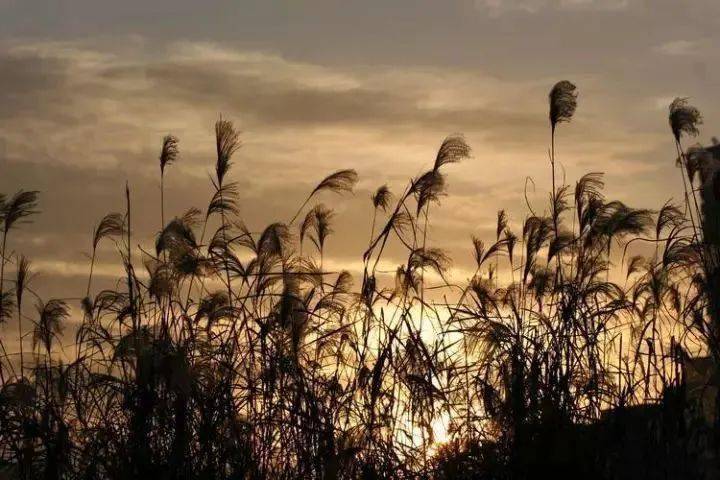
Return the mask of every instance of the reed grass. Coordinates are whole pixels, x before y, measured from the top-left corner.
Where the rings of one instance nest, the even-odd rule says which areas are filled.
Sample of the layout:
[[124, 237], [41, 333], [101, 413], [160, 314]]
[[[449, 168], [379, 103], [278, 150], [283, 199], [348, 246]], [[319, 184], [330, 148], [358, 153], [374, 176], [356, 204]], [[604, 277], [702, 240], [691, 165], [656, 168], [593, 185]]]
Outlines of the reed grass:
[[[686, 191], [685, 208], [667, 203], [657, 213], [605, 198], [603, 175], [589, 172], [572, 185], [555, 184], [556, 126], [573, 118], [577, 104], [576, 86], [563, 80], [549, 94], [551, 183], [550, 204], [516, 220], [500, 210], [494, 240], [473, 239], [474, 274], [459, 286], [448, 279], [449, 257], [428, 240], [431, 207], [447, 195], [446, 179], [452, 164], [469, 159], [472, 151], [461, 135], [450, 135], [441, 144], [430, 169], [411, 180], [399, 195], [382, 185], [368, 202], [372, 220], [358, 286], [349, 272], [325, 269], [324, 246], [333, 239], [335, 212], [316, 198], [320, 192], [351, 193], [359, 177], [353, 169], [336, 171], [318, 182], [288, 222], [270, 224], [261, 232], [250, 232], [242, 222], [233, 159], [241, 147], [240, 134], [228, 119], [215, 124], [217, 155], [212, 195], [204, 214], [196, 208], [166, 222], [164, 204], [165, 174], [181, 156], [177, 137], [164, 136], [160, 158], [160, 229], [153, 249], [132, 245], [131, 190], [126, 191], [127, 212], [107, 214], [94, 229], [82, 323], [74, 334], [75, 356], [69, 363], [56, 356], [54, 345], [69, 319], [69, 306], [63, 299], [38, 300], [34, 314], [21, 307], [32, 275], [29, 260], [7, 249], [11, 231], [37, 212], [37, 191], [1, 197], [0, 322], [16, 313], [19, 330], [19, 367], [3, 344], [0, 366], [0, 469], [12, 478], [108, 478], [227, 479], [530, 478], [543, 472], [582, 472], [602, 478], [623, 478], [622, 443], [608, 444], [609, 414], [661, 406], [664, 413], [645, 418], [639, 430], [650, 429], [666, 454], [644, 470], [664, 478], [691, 455], [690, 411], [683, 393], [686, 361], [694, 354], [720, 360], [718, 204], [718, 161], [702, 147], [682, 151], [682, 135], [696, 135], [700, 114], [684, 100], [673, 101], [669, 115]], [[99, 243], [113, 241], [126, 275], [115, 289], [95, 291], [92, 281]], [[390, 279], [378, 267], [390, 243], [404, 249], [406, 258]], [[653, 256], [625, 258], [630, 245], [637, 242], [655, 245]], [[32, 324], [32, 360], [22, 349]], [[7, 264], [17, 265], [16, 280], [5, 279]], [[439, 421], [447, 432], [437, 439]]]

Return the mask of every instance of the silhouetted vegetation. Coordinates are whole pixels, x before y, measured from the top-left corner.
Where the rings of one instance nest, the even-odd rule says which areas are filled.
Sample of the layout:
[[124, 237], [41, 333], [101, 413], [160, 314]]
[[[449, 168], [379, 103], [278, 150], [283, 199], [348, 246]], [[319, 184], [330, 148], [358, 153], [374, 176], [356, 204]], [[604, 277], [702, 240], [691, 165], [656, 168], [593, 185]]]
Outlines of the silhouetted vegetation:
[[[324, 249], [332, 237], [335, 212], [317, 200], [322, 193], [348, 194], [358, 181], [355, 170], [338, 170], [320, 181], [289, 220], [252, 233], [241, 220], [237, 185], [232, 178], [241, 139], [232, 122], [221, 118], [215, 125], [217, 159], [212, 180], [213, 193], [204, 212], [194, 207], [166, 222], [164, 200], [166, 170], [182, 160], [180, 140], [170, 134], [163, 139], [160, 157], [159, 231], [151, 248], [133, 244], [132, 189], [126, 188], [125, 211], [102, 217], [92, 235], [87, 289], [77, 323], [71, 322], [71, 305], [62, 299], [41, 300], [31, 289], [33, 264], [9, 247], [13, 232], [38, 212], [38, 191], [1, 196], [0, 322], [17, 322], [20, 337], [0, 341], [0, 471], [12, 478], [81, 479], [368, 479], [391, 478], [479, 479], [570, 478], [715, 478], [720, 425], [717, 367], [720, 352], [720, 147], [685, 146], [698, 132], [701, 114], [681, 98], [671, 103], [669, 119], [685, 194], [681, 204], [666, 203], [657, 211], [635, 208], [605, 197], [602, 173], [588, 173], [571, 185], [557, 184], [555, 146], [578, 106], [576, 85], [562, 80], [549, 93], [551, 191], [548, 205], [530, 207], [524, 219], [512, 219], [501, 209], [492, 241], [473, 238], [474, 275], [463, 285], [448, 282], [449, 257], [427, 239], [433, 206], [446, 194], [446, 171], [472, 154], [461, 134], [445, 138], [431, 167], [396, 193], [381, 185], [367, 203], [372, 220], [360, 276], [325, 268]], [[93, 272], [102, 243], [113, 243], [125, 273], [115, 289], [94, 291]], [[392, 276], [379, 268], [390, 244], [403, 249], [406, 258]], [[73, 338], [73, 353], [61, 355], [57, 345], [60, 338]], [[641, 244], [651, 255], [629, 256]]]

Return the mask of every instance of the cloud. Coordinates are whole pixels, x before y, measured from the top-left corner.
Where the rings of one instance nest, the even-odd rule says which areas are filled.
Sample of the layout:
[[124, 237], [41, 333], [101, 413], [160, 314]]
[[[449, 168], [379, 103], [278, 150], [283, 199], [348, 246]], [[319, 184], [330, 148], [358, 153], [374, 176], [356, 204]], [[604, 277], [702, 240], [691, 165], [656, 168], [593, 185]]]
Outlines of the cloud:
[[624, 10], [630, 7], [635, 0], [559, 0], [558, 4], [560, 8], [569, 9], [586, 9], [600, 11], [611, 11]]
[[487, 12], [492, 15], [499, 15], [503, 13], [514, 11], [528, 13], [535, 13], [548, 5], [548, 0], [475, 0], [475, 5], [478, 10]]
[[663, 55], [678, 56], [696, 55], [699, 47], [698, 42], [687, 40], [675, 40], [659, 45], [654, 49]]
[[497, 16], [505, 13], [514, 12], [533, 14], [546, 10], [582, 10], [611, 11], [624, 10], [631, 6], [632, 0], [475, 0], [475, 5], [478, 10], [486, 12], [493, 16]]
[[[527, 177], [535, 178], [538, 187], [528, 195], [540, 210], [547, 204], [545, 192], [549, 182], [547, 158], [547, 90], [558, 78], [536, 77], [526, 81], [496, 78], [479, 69], [420, 66], [400, 70], [389, 66], [333, 66], [294, 60], [266, 51], [232, 49], [208, 43], [178, 42], [154, 51], [136, 39], [115, 49], [86, 42], [14, 43], [0, 50], [0, 172], [0, 192], [11, 193], [20, 188], [41, 190], [42, 214], [11, 237], [11, 248], [28, 254], [43, 271], [43, 287], [53, 296], [77, 296], [84, 292], [83, 278], [92, 227], [107, 212], [124, 210], [123, 188], [128, 179], [136, 210], [134, 231], [138, 242], [148, 246], [159, 227], [157, 160], [162, 136], [169, 132], [180, 136], [180, 159], [166, 175], [166, 215], [178, 215], [191, 206], [204, 207], [211, 193], [207, 173], [213, 167], [214, 149], [212, 126], [219, 113], [235, 121], [243, 133], [243, 148], [238, 152], [230, 176], [239, 184], [241, 217], [254, 232], [271, 222], [287, 220], [319, 179], [339, 168], [357, 168], [361, 179], [356, 196], [330, 200], [338, 211], [334, 236], [328, 243], [327, 262], [354, 268], [368, 241], [370, 216], [369, 193], [385, 182], [396, 192], [433, 162], [436, 149], [446, 134], [463, 131], [474, 149], [474, 159], [448, 168], [450, 193], [434, 211], [430, 240], [457, 258], [458, 273], [469, 260], [469, 235], [490, 231], [497, 208], [508, 208], [517, 223], [525, 214], [523, 186]], [[642, 174], [623, 199], [653, 204], [668, 191], [657, 188], [656, 170], [663, 164], [654, 161], [665, 127], [660, 135], [633, 120], [632, 116], [657, 114], [634, 109], [627, 95], [613, 98], [592, 75], [573, 76], [581, 89], [580, 106], [575, 120], [559, 130], [558, 158], [569, 183], [588, 170], [607, 172], [611, 180], [624, 179], [629, 171]], [[118, 254], [111, 244], [103, 246], [97, 267], [99, 287], [112, 285], [117, 272]], [[389, 258], [402, 262], [401, 249], [388, 247]]]
[[[278, 135], [301, 131], [378, 130], [435, 129], [443, 133], [471, 122], [488, 132], [506, 130], [509, 123], [528, 128], [533, 122], [533, 115], [508, 110], [479, 94], [482, 87], [490, 91], [501, 89], [500, 82], [477, 75], [470, 86], [468, 74], [427, 70], [398, 75], [385, 70], [346, 72], [286, 60], [277, 56], [254, 52], [238, 53], [203, 44], [175, 44], [162, 57], [144, 61], [135, 60], [132, 55], [122, 58], [112, 53], [95, 52], [82, 49], [41, 44], [8, 50], [0, 60], [0, 67], [12, 73], [1, 80], [4, 119], [14, 119], [3, 128], [7, 155], [12, 159], [31, 152], [75, 163], [89, 161], [100, 167], [120, 164], [144, 154], [149, 135], [158, 136], [168, 130], [199, 133], [198, 124], [210, 125], [219, 112], [238, 117], [244, 128], [261, 130]], [[41, 144], [54, 144], [55, 148], [39, 153], [36, 134], [45, 133]], [[438, 75], [443, 75], [448, 79], [438, 84]], [[197, 136], [185, 144], [192, 146]], [[94, 146], [91, 156], [86, 149]]]

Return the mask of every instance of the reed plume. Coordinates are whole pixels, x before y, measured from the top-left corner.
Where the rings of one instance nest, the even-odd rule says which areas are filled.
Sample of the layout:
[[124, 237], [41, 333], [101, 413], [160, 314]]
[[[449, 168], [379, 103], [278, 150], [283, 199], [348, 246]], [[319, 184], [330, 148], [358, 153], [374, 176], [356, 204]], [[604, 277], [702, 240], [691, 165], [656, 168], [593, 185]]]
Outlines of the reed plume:
[[673, 100], [669, 107], [669, 124], [676, 141], [680, 142], [682, 136], [687, 135], [695, 138], [699, 133], [697, 126], [702, 124], [702, 116], [699, 110], [688, 103], [688, 99], [678, 97]]
[[175, 163], [179, 156], [179, 151], [178, 146], [179, 140], [174, 135], [166, 135], [163, 139], [163, 143], [160, 155], [159, 156], [160, 176], [161, 210], [161, 228], [164, 228], [165, 224], [164, 203], [164, 180], [165, 170], [168, 165]]
[[18, 261], [17, 267], [15, 287], [17, 313], [18, 321], [18, 340], [20, 352], [20, 375], [23, 376], [24, 364], [24, 356], [23, 345], [24, 341], [22, 323], [22, 302], [25, 291], [29, 288], [29, 283], [33, 276], [30, 267], [30, 261], [23, 255], [21, 255]]
[[549, 119], [553, 133], [558, 124], [564, 122], [569, 122], [573, 116], [577, 107], [577, 89], [574, 84], [567, 80], [563, 80], [556, 83], [551, 90], [549, 94]]

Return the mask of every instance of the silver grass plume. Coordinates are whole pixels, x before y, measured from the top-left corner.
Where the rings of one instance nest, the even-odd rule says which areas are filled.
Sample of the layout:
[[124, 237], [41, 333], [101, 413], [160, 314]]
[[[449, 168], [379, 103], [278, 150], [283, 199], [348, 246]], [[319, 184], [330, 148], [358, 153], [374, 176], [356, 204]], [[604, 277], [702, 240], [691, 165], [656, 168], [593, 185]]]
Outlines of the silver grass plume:
[[124, 216], [118, 213], [110, 213], [103, 218], [95, 229], [93, 239], [93, 250], [97, 249], [98, 245], [102, 239], [117, 236], [121, 236], [125, 233]]
[[163, 175], [166, 167], [176, 161], [179, 155], [178, 143], [179, 143], [178, 138], [172, 135], [166, 135], [163, 139], [163, 144], [159, 158], [160, 164], [161, 175]]
[[384, 211], [386, 210], [389, 204], [391, 197], [391, 193], [387, 185], [383, 185], [377, 189], [377, 190], [371, 197], [374, 208], [376, 209], [380, 208]]
[[506, 228], [508, 224], [508, 218], [505, 210], [503, 209], [498, 211], [497, 217], [496, 234], [496, 240], [499, 240], [502, 233]]
[[417, 202], [417, 214], [419, 214], [426, 205], [431, 202], [438, 202], [440, 198], [446, 194], [445, 176], [438, 170], [433, 169], [426, 172], [422, 175], [414, 180], [410, 190], [415, 195]]
[[549, 94], [549, 117], [552, 129], [554, 131], [558, 123], [569, 122], [575, 112], [577, 105], [577, 89], [574, 84], [567, 80], [563, 80], [556, 83], [551, 90]]
[[217, 158], [216, 167], [216, 174], [218, 183], [218, 187], [222, 187], [224, 178], [230, 167], [232, 155], [241, 147], [240, 134], [236, 131], [232, 122], [221, 118], [215, 123], [216, 145]]
[[332, 210], [328, 208], [323, 204], [320, 204], [313, 209], [315, 218], [314, 226], [315, 230], [315, 238], [311, 237], [317, 248], [321, 251], [323, 250], [326, 238], [333, 232], [330, 223], [334, 214]]
[[703, 122], [701, 112], [693, 106], [689, 105], [687, 98], [682, 98], [678, 97], [673, 100], [669, 107], [669, 116], [668, 118], [670, 127], [677, 142], [679, 142], [683, 134], [694, 137], [696, 137], [699, 133], [697, 126]]
[[69, 309], [67, 304], [63, 300], [53, 299], [45, 303], [40, 302], [37, 306], [37, 310], [40, 316], [33, 333], [33, 345], [42, 344], [49, 355], [52, 344], [52, 339], [61, 333], [63, 328], [63, 321], [69, 317]]
[[329, 190], [336, 193], [345, 192], [352, 193], [353, 188], [358, 180], [358, 175], [354, 169], [346, 169], [337, 171], [323, 179], [310, 194], [310, 198], [321, 191]]
[[446, 138], [441, 145], [437, 153], [433, 169], [437, 170], [445, 164], [456, 163], [464, 159], [469, 158], [471, 152], [471, 148], [466, 142], [464, 138], [461, 134], [454, 134]]
[[322, 251], [326, 239], [333, 231], [330, 225], [331, 220], [334, 215], [333, 211], [323, 204], [318, 204], [310, 210], [304, 219], [300, 228], [300, 241], [302, 241], [310, 230], [314, 230], [315, 236], [310, 236], [311, 240], [320, 251]]
[[354, 187], [358, 180], [357, 172], [353, 169], [346, 169], [337, 171], [324, 178], [311, 192], [291, 219], [289, 225], [293, 224], [304, 208], [315, 195], [322, 191], [331, 191], [335, 193], [341, 193], [343, 192], [352, 193]]
[[25, 191], [21, 190], [3, 204], [2, 218], [4, 221], [4, 230], [6, 233], [10, 231], [16, 223], [21, 223], [27, 217], [37, 213], [37, 205], [38, 191]]
[[19, 309], [22, 304], [23, 295], [28, 286], [29, 281], [32, 277], [32, 273], [30, 269], [30, 261], [23, 255], [21, 255], [17, 265], [16, 286], [15, 290], [17, 305]]

